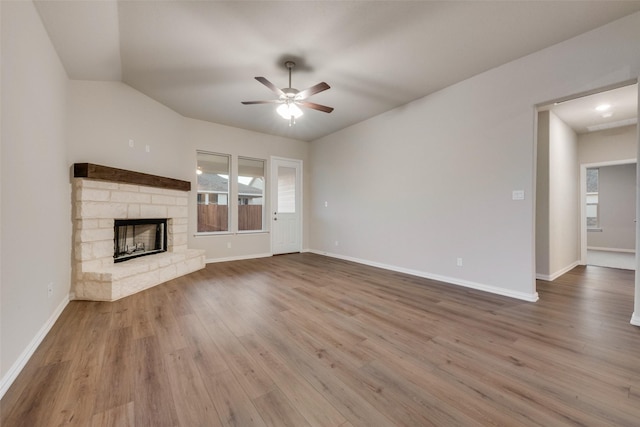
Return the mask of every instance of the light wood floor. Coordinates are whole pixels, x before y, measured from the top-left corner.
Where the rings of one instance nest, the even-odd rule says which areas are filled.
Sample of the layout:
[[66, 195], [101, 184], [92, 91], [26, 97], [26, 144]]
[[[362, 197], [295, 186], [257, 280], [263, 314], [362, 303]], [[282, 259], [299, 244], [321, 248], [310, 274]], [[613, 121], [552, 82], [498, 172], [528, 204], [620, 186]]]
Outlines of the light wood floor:
[[300, 254], [208, 265], [206, 269], [114, 303], [72, 301], [0, 403], [2, 427], [75, 425], [82, 426], [373, 426], [573, 425], [639, 426], [640, 422], [640, 329], [628, 324], [633, 308], [633, 272], [595, 267], [579, 267], [552, 283], [539, 281], [540, 302], [528, 303], [311, 254]]

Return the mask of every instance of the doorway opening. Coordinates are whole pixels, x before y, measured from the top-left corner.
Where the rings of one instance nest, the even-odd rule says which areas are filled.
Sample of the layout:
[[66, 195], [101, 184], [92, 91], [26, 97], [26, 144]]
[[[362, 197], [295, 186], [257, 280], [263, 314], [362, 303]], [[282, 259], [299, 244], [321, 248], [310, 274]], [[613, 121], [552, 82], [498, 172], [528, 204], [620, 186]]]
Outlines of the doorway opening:
[[[587, 209], [591, 215], [598, 206], [594, 206], [594, 197], [589, 197], [589, 206], [587, 202], [586, 179], [587, 169], [626, 164], [635, 164], [638, 151], [638, 81], [632, 80], [587, 93], [565, 98], [538, 106], [537, 111], [536, 214], [536, 279], [551, 281], [579, 265], [587, 265], [588, 234], [604, 236], [595, 226], [591, 232], [587, 231]], [[603, 249], [632, 250], [634, 265], [639, 265], [639, 256], [635, 251], [637, 203], [631, 201], [633, 218], [625, 220], [633, 222], [631, 234], [627, 225], [626, 238], [632, 237], [634, 243], [614, 244], [592, 243], [592, 248]], [[619, 230], [620, 224], [608, 223], [607, 231]], [[634, 171], [634, 190], [637, 180], [637, 171]], [[600, 198], [600, 210], [604, 206]]]
[[637, 172], [636, 159], [581, 164], [580, 174], [581, 178], [581, 264], [604, 267], [632, 270], [636, 269], [635, 257], [636, 247], [635, 229], [636, 225], [636, 184]]

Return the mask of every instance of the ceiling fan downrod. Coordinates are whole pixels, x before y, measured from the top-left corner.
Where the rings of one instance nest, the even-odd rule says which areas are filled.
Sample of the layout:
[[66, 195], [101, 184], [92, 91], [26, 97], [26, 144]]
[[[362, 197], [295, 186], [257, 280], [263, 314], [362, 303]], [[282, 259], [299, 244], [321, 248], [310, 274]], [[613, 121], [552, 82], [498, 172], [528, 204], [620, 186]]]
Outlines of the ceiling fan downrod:
[[290, 90], [291, 88], [292, 74], [292, 70], [295, 66], [295, 62], [291, 61], [286, 61], [285, 63], [285, 67], [288, 69], [289, 73], [289, 84], [288, 86]]

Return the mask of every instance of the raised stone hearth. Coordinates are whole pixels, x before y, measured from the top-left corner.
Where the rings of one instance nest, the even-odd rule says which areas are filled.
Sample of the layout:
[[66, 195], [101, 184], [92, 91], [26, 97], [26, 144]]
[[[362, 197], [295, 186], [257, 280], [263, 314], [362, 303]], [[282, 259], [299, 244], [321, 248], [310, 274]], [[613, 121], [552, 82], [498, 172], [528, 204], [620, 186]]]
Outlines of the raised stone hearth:
[[[155, 181], [142, 181], [145, 185], [110, 181], [108, 174], [94, 180], [76, 169], [73, 183], [74, 283], [74, 299], [113, 301], [167, 281], [203, 268], [205, 264], [204, 251], [187, 249], [188, 207], [188, 189], [183, 185], [178, 186], [164, 185], [166, 180], [182, 183], [186, 182], [157, 177]], [[114, 219], [138, 219], [142, 218], [167, 218], [167, 252], [154, 254], [114, 264]], [[93, 165], [101, 171], [110, 170], [124, 173], [134, 182], [140, 177], [144, 178], [153, 176]], [[122, 174], [112, 174], [112, 178], [123, 182]], [[165, 188], [151, 186], [156, 182]]]

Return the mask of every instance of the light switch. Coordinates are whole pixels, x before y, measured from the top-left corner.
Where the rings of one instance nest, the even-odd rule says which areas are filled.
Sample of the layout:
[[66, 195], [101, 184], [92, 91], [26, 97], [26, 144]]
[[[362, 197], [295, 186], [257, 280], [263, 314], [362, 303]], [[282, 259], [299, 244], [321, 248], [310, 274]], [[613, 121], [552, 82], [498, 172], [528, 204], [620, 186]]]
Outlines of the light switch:
[[512, 200], [524, 200], [525, 198], [525, 194], [524, 190], [515, 190], [513, 191], [512, 192]]

